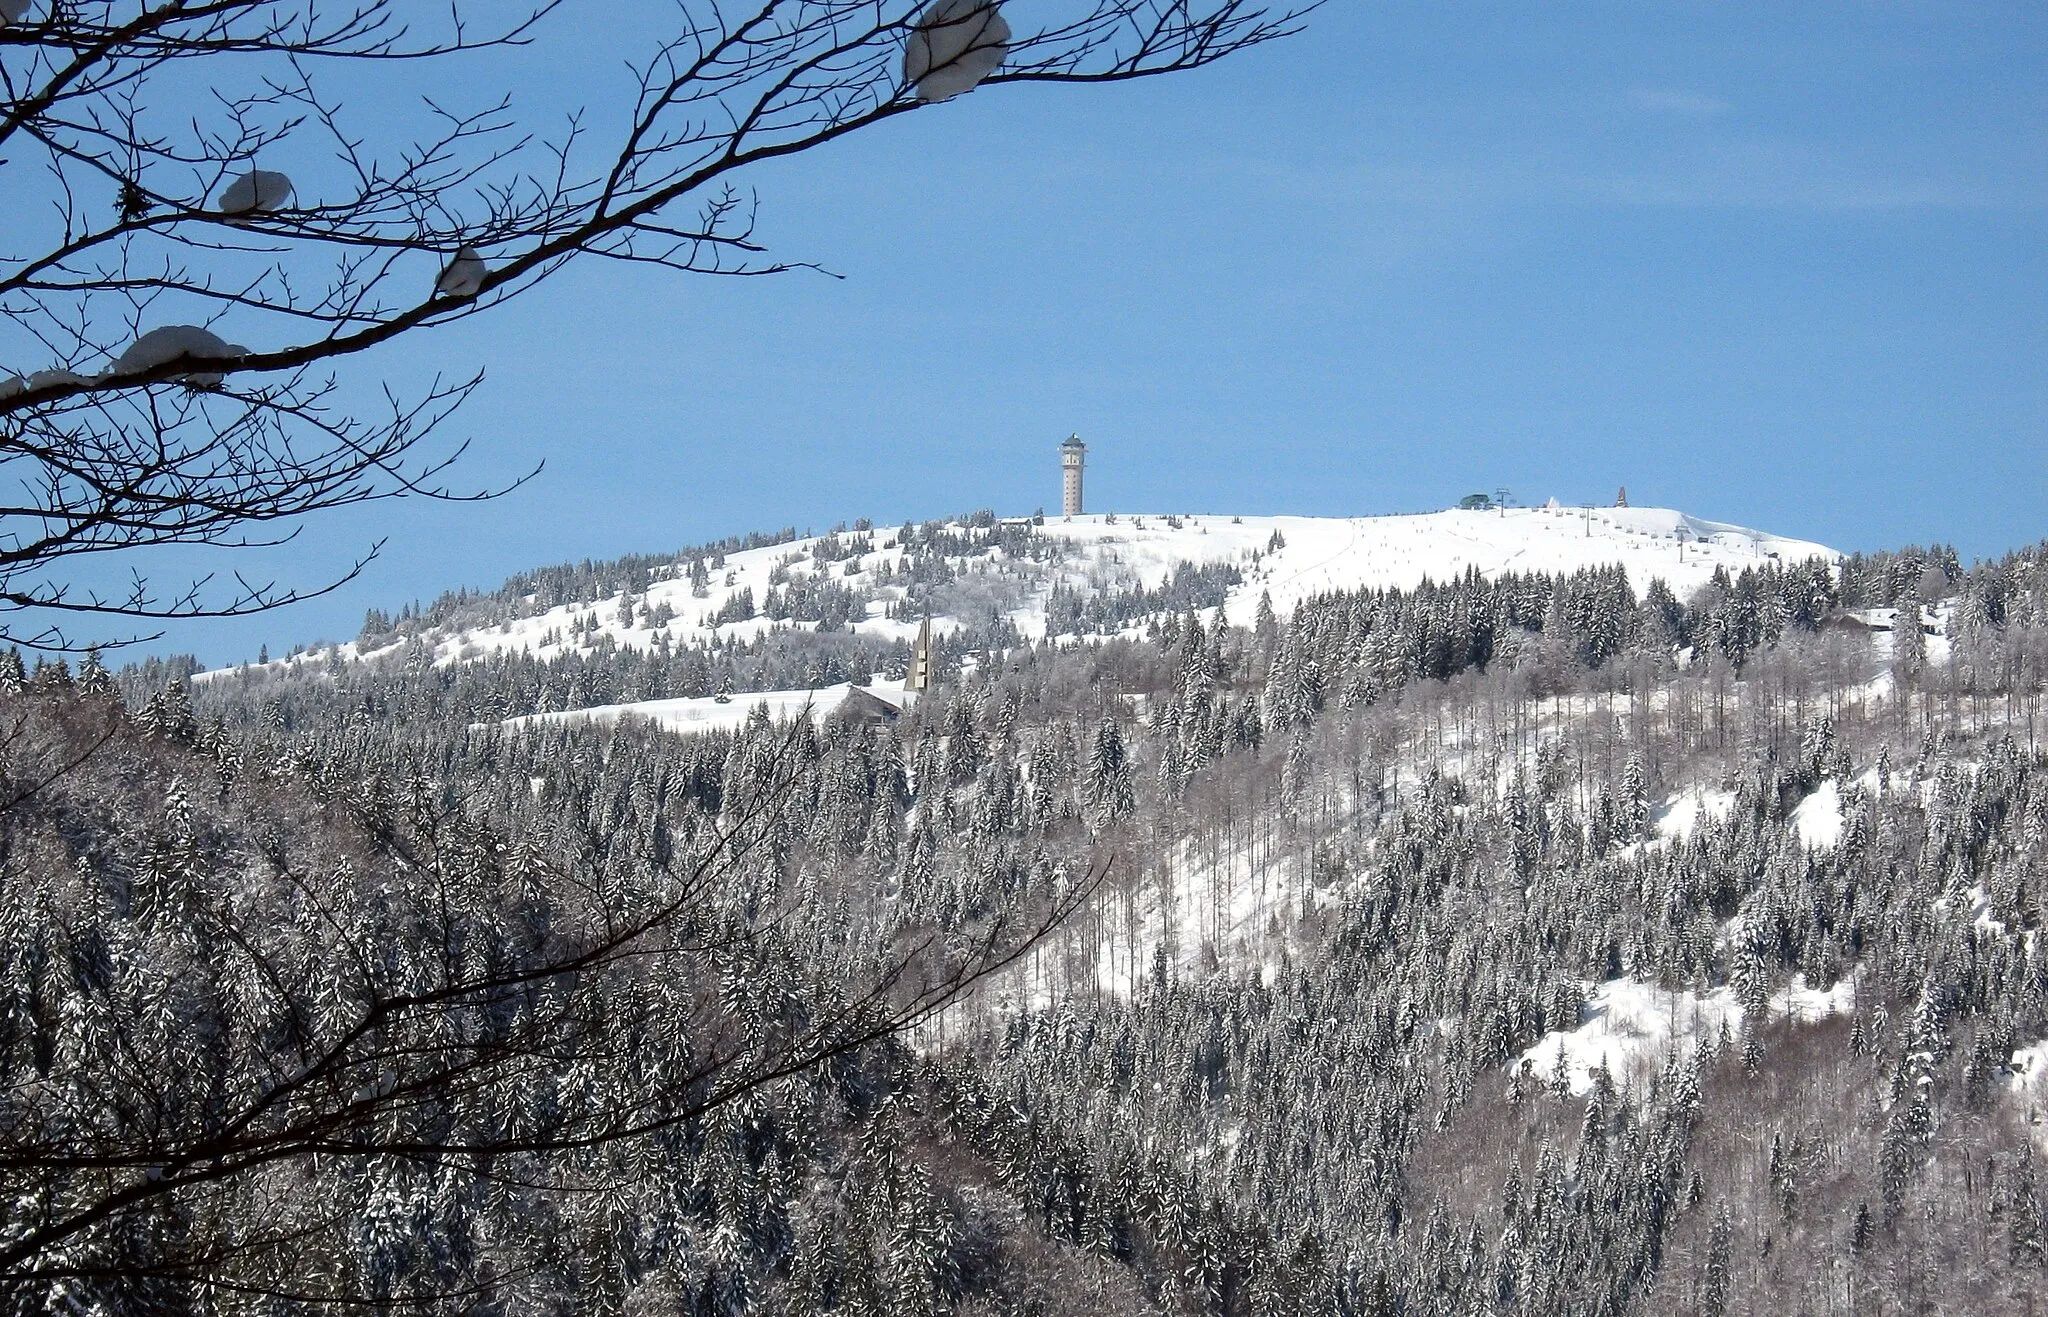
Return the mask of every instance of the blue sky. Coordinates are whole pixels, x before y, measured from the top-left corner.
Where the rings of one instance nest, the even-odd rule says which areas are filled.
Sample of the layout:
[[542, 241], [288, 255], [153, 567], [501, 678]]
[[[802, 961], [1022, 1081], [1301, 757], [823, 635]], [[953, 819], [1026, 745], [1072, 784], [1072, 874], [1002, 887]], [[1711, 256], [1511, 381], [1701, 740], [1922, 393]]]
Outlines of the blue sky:
[[[715, 281], [588, 264], [501, 313], [412, 342], [391, 375], [487, 368], [490, 382], [455, 424], [477, 441], [467, 475], [482, 484], [545, 458], [546, 472], [502, 502], [479, 506], [386, 505], [317, 522], [294, 547], [235, 563], [247, 573], [308, 582], [381, 536], [384, 558], [338, 595], [254, 620], [183, 625], [155, 645], [225, 664], [318, 638], [352, 637], [367, 606], [391, 607], [549, 562], [665, 549], [747, 529], [1057, 505], [1056, 443], [1072, 430], [1089, 441], [1091, 509], [1340, 515], [1425, 510], [1504, 484], [1528, 501], [1630, 498], [1855, 549], [1939, 539], [1981, 556], [2042, 538], [2048, 407], [2048, 7], [2031, 4], [1339, 3], [1298, 38], [1191, 75], [1104, 88], [992, 87], [756, 174], [761, 234], [780, 256], [818, 261], [844, 276]], [[593, 42], [535, 51], [554, 95], [617, 80]], [[163, 554], [147, 566], [169, 574], [196, 560]]]

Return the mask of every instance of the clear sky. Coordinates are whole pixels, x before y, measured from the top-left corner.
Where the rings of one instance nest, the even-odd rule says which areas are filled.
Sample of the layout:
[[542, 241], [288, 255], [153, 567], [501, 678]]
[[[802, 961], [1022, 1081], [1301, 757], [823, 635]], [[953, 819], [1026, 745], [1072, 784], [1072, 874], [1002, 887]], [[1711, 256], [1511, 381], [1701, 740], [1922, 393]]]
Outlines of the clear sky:
[[[744, 530], [1058, 506], [1057, 441], [1076, 430], [1088, 441], [1090, 510], [1356, 514], [1427, 510], [1505, 484], [1526, 502], [1630, 499], [1855, 549], [1939, 539], [1984, 556], [2048, 535], [2048, 5], [2024, 3], [1336, 3], [1303, 36], [1191, 75], [1101, 88], [992, 87], [758, 173], [762, 235], [784, 257], [815, 260], [842, 274], [724, 282], [588, 264], [497, 315], [411, 342], [391, 373], [488, 368], [487, 388], [456, 422], [478, 445], [467, 472], [481, 484], [545, 457], [538, 480], [490, 506], [388, 505], [319, 522], [291, 549], [237, 563], [246, 572], [308, 582], [380, 536], [385, 557], [339, 595], [255, 620], [184, 625], [159, 644], [220, 665], [318, 638], [352, 638], [364, 613], [550, 562], [664, 549]], [[534, 51], [554, 96], [618, 80], [612, 66], [576, 43]]]

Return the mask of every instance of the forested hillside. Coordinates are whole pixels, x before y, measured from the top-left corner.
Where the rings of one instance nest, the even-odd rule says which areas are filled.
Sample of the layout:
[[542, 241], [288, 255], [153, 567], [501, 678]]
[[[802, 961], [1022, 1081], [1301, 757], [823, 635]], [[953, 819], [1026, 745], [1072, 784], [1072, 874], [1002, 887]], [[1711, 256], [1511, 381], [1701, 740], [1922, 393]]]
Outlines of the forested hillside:
[[[1262, 611], [1284, 616], [1315, 595], [1369, 588], [1411, 591], [1472, 576], [1545, 578], [1604, 572], [1643, 593], [1662, 580], [1667, 594], [1688, 596], [1707, 587], [1755, 600], [1765, 588], [1742, 577], [1782, 576], [1793, 565], [1836, 558], [1824, 547], [1661, 509], [1536, 509], [1352, 518], [1158, 516], [1002, 519], [988, 512], [879, 530], [864, 520], [820, 534], [752, 534], [662, 555], [523, 572], [492, 592], [453, 591], [430, 605], [370, 611], [355, 641], [294, 650], [202, 678], [239, 683], [245, 706], [275, 683], [285, 697], [311, 666], [342, 683], [430, 685], [485, 720], [738, 692], [801, 690], [903, 674], [908, 642], [926, 617], [936, 622], [937, 667], [950, 673], [969, 655], [1048, 640], [1130, 636], [1188, 610], [1253, 626]], [[1787, 616], [1810, 618], [1815, 601], [1786, 586], [1773, 588]], [[162, 665], [143, 673], [143, 688], [162, 686]]]
[[[886, 672], [905, 657], [899, 632], [760, 627], [752, 637], [449, 654], [462, 599], [366, 635], [355, 650], [188, 682], [185, 669], [0, 665], [7, 743], [0, 822], [0, 1174], [11, 1205], [0, 1234], [9, 1310], [294, 1312], [359, 1301], [454, 1312], [1410, 1314], [2024, 1311], [2047, 1274], [2037, 1142], [2047, 1044], [2048, 761], [2036, 730], [2048, 677], [2048, 559], [2040, 548], [1965, 570], [1947, 550], [1710, 566], [1680, 588], [1617, 563], [1287, 591], [1265, 555], [1163, 572], [1046, 577], [1037, 528], [971, 520], [886, 534], [978, 600], [1057, 597], [1058, 623], [1028, 636], [1005, 607], [945, 634], [938, 687], [894, 718], [853, 709], [776, 722], [744, 694]], [[532, 713], [714, 691], [734, 674], [732, 726], [684, 737], [635, 719], [506, 723]], [[647, 606], [634, 564], [564, 574], [562, 595], [617, 615]]]

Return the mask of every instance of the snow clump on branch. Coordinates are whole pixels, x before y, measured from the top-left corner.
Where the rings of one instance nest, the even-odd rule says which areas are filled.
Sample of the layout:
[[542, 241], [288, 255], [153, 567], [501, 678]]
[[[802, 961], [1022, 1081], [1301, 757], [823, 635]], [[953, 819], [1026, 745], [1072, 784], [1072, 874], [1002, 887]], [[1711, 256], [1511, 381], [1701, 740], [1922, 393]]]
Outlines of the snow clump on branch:
[[475, 248], [464, 246], [458, 250], [454, 258], [442, 271], [435, 285], [435, 295], [456, 298], [474, 297], [479, 291], [488, 268]]
[[290, 204], [294, 195], [294, 187], [289, 177], [281, 172], [265, 170], [251, 170], [228, 185], [222, 192], [217, 202], [217, 208], [224, 216], [237, 217], [274, 212]]
[[[231, 359], [247, 355], [248, 349], [240, 345], [229, 344], [210, 331], [197, 326], [175, 325], [157, 328], [142, 335], [118, 357], [106, 376], [111, 378], [143, 373], [184, 358]], [[219, 387], [224, 376], [215, 370], [177, 375], [178, 381], [199, 388]]]
[[914, 85], [920, 101], [938, 103], [971, 90], [1003, 64], [1012, 32], [996, 5], [985, 0], [937, 0], [919, 15], [904, 52], [904, 82]]

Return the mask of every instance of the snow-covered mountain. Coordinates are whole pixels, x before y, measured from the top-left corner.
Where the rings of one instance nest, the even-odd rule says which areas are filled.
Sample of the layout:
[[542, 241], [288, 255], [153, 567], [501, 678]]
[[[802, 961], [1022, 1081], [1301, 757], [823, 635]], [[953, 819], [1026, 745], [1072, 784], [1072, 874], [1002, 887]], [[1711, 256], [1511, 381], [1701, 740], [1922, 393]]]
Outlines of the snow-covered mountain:
[[[1682, 598], [1717, 571], [1840, 556], [1827, 546], [1657, 508], [1517, 508], [1349, 518], [1130, 515], [1090, 515], [1033, 526], [1034, 535], [1058, 548], [1050, 561], [1022, 561], [998, 547], [954, 556], [1005, 582], [1006, 588], [989, 592], [1026, 640], [1046, 638], [1048, 597], [1055, 583], [1079, 591], [1161, 587], [1180, 567], [1233, 566], [1241, 579], [1228, 587], [1224, 610], [1233, 623], [1249, 623], [1262, 594], [1284, 618], [1300, 599], [1327, 591], [1366, 587], [1411, 589], [1426, 579], [1444, 581], [1472, 570], [1563, 573], [1618, 563], [1638, 593], [1659, 577]], [[621, 597], [567, 603], [488, 625], [444, 625], [422, 633], [440, 665], [522, 650], [541, 659], [607, 641], [628, 648], [753, 640], [772, 627], [815, 627], [818, 623], [765, 616], [771, 591], [822, 582], [859, 595], [865, 615], [849, 620], [844, 630], [881, 639], [903, 639], [915, 632], [919, 619], [899, 607], [909, 591], [896, 581], [910, 554], [897, 531], [878, 529], [818, 536], [732, 553], [693, 586], [688, 563], [679, 562], [637, 596], [634, 622], [626, 622]], [[372, 642], [361, 651], [352, 643], [295, 659], [370, 659], [405, 642]], [[937, 610], [933, 626], [943, 632], [959, 619]]]
[[[443, 666], [517, 654], [542, 663], [618, 650], [648, 653], [755, 644], [777, 632], [823, 630], [888, 646], [909, 639], [927, 614], [939, 635], [964, 629], [974, 645], [1142, 628], [1149, 615], [1189, 608], [1249, 625], [1264, 597], [1284, 619], [1302, 599], [1335, 590], [1412, 587], [1476, 572], [1554, 573], [1620, 565], [1639, 595], [1658, 578], [1683, 599], [1716, 573], [1840, 556], [1822, 545], [1662, 509], [1545, 507], [1343, 518], [1200, 515], [1096, 515], [1045, 521], [1000, 521], [984, 513], [961, 521], [843, 530], [743, 549], [688, 551], [631, 571], [595, 567], [562, 603], [516, 586], [494, 596], [469, 596], [351, 643], [317, 648], [268, 665], [273, 672], [310, 663], [424, 661]], [[778, 714], [843, 698], [837, 688], [819, 692], [751, 690], [731, 703], [699, 695], [541, 713], [539, 717], [606, 717], [629, 711], [690, 731], [729, 725], [764, 698]]]

